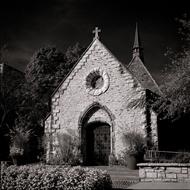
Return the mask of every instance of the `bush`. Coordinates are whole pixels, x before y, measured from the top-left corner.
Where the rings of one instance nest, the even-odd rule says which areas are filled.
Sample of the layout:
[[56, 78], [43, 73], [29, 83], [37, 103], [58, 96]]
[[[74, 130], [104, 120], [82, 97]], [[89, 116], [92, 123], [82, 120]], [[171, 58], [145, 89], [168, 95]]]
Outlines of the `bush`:
[[74, 134], [74, 132], [71, 133], [73, 134], [62, 133], [58, 134], [57, 137], [58, 142], [56, 152], [57, 153], [53, 155], [50, 161], [51, 164], [59, 164], [75, 166], [80, 165], [82, 162], [80, 151], [80, 146], [79, 137]]
[[146, 138], [144, 138], [142, 134], [138, 133], [139, 132], [131, 131], [133, 132], [129, 132], [125, 134], [124, 135], [124, 139], [126, 143], [127, 147], [125, 150], [125, 154], [137, 156], [142, 155], [144, 155], [146, 147]]
[[147, 147], [147, 141], [146, 137], [145, 137], [140, 133], [135, 131], [131, 131], [124, 134], [124, 140], [126, 144], [126, 148], [125, 149], [119, 157], [118, 161], [120, 165], [128, 165], [129, 158], [132, 156], [133, 157], [136, 159], [137, 163], [142, 162], [144, 161], [144, 157], [145, 151]]
[[62, 189], [67, 190], [99, 190], [97, 189], [106, 190], [111, 189], [112, 185], [111, 179], [109, 174], [105, 171], [97, 169], [93, 169], [78, 167], [55, 166], [39, 165], [29, 165], [25, 166], [11, 166], [5, 169], [2, 174], [2, 190], [8, 189], [15, 190], [17, 189], [22, 190], [28, 189], [33, 190], [38, 190], [42, 189], [51, 190], [57, 189], [62, 190]]
[[13, 163], [17, 165], [22, 163], [23, 165], [23, 161], [27, 158], [29, 151], [28, 153], [29, 147], [29, 141], [31, 137], [33, 134], [32, 130], [25, 127], [24, 129], [21, 125], [20, 127], [17, 120], [15, 127], [14, 126], [11, 130], [10, 128], [9, 138], [10, 136], [10, 151], [9, 155], [10, 155], [13, 161]]

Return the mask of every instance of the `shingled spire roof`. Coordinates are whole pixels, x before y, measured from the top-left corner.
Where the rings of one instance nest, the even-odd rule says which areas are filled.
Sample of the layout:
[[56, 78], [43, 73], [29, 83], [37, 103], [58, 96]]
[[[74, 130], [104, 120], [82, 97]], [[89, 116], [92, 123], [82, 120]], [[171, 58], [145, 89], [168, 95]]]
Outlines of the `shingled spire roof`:
[[141, 43], [138, 30], [138, 23], [136, 23], [135, 37], [134, 42], [133, 49], [141, 47]]
[[136, 23], [135, 35], [133, 49], [133, 57], [138, 56], [140, 57], [142, 61], [144, 60], [143, 53], [143, 48], [142, 47], [140, 38], [138, 28], [138, 23]]
[[143, 49], [141, 44], [140, 37], [138, 29], [138, 25], [136, 23], [135, 35], [133, 49], [133, 56], [131, 61], [128, 66], [129, 71], [133, 74], [145, 89], [148, 89], [157, 94], [161, 95], [162, 93], [159, 88], [157, 84], [145, 66], [143, 62], [144, 62]]

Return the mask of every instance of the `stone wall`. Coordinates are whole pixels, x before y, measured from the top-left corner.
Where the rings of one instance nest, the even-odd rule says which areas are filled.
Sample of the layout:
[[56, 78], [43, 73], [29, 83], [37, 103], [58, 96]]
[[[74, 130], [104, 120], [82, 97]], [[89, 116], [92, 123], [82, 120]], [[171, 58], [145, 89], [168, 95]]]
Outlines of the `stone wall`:
[[142, 182], [183, 182], [190, 182], [190, 164], [188, 163], [189, 164], [183, 163], [185, 164], [177, 163], [140, 163], [139, 165], [138, 163], [139, 171], [139, 177]]

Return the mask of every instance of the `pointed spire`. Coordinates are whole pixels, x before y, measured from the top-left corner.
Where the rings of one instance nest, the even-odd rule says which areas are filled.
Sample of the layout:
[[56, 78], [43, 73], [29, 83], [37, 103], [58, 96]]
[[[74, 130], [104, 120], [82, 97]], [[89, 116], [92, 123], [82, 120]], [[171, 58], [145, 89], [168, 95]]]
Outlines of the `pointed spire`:
[[139, 48], [141, 46], [140, 41], [140, 39], [138, 29], [138, 23], [136, 22], [135, 36], [134, 42], [133, 49], [135, 48]]
[[143, 48], [142, 48], [139, 34], [138, 27], [138, 23], [136, 23], [135, 36], [133, 48], [133, 59], [135, 56], [139, 56], [142, 60], [143, 62], [143, 51], [142, 53]]

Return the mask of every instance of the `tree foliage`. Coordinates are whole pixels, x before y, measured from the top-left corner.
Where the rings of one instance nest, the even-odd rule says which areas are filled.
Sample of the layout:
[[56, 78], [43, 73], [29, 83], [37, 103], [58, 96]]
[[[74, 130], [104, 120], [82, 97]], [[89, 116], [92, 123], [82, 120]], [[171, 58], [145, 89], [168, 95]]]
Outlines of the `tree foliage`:
[[[26, 82], [24, 89], [25, 95], [31, 97], [29, 98], [27, 97], [25, 104], [29, 104], [24, 107], [34, 107], [37, 111], [41, 113], [39, 118], [43, 118], [47, 114], [50, 97], [53, 92], [59, 84], [68, 73], [71, 69], [80, 56], [83, 50], [78, 43], [72, 47], [68, 48], [64, 54], [55, 47], [48, 46], [39, 49], [32, 57], [30, 61], [25, 70]], [[33, 106], [30, 105], [33, 104]]]
[[33, 99], [40, 98], [44, 98], [47, 100], [52, 93], [58, 85], [62, 79], [63, 79], [73, 66], [74, 64], [78, 59], [81, 54], [82, 49], [79, 45], [78, 43], [72, 47], [69, 47], [66, 51], [66, 53], [62, 53], [62, 52], [56, 49], [56, 47], [47, 46], [40, 49], [34, 54], [26, 68], [25, 73], [27, 83], [30, 87], [32, 93]]
[[17, 109], [21, 100], [20, 97], [20, 91], [21, 87], [24, 82], [24, 75], [20, 71], [16, 70], [9, 66], [5, 64], [4, 65], [3, 67], [3, 71], [0, 75], [1, 80], [0, 89], [0, 100], [1, 98], [0, 105], [0, 113], [1, 111], [0, 118], [0, 124], [1, 126], [5, 125], [9, 125], [9, 121], [11, 120], [10, 114], [13, 114]]
[[162, 84], [160, 87], [163, 94], [162, 96], [157, 96], [152, 93], [149, 97], [148, 103], [144, 97], [139, 98], [132, 101], [129, 106], [132, 108], [146, 106], [153, 108], [159, 115], [159, 119], [168, 119], [172, 121], [175, 121], [187, 116], [190, 112], [190, 19], [185, 15], [181, 19], [176, 19], [179, 26], [179, 36], [181, 41], [181, 45], [180, 49], [176, 50], [168, 49], [165, 55], [169, 58], [170, 62], [165, 68], [162, 74]]
[[[18, 71], [7, 65], [4, 66], [4, 70], [3, 74], [0, 74], [1, 81], [0, 102], [0, 129], [1, 139], [3, 143], [6, 137], [8, 143], [11, 139], [11, 131], [17, 128], [23, 130], [21, 129], [32, 130], [34, 134], [30, 137], [30, 141], [29, 152], [32, 156], [39, 152], [40, 138], [42, 137], [44, 129], [43, 128], [43, 121], [48, 112], [50, 111], [49, 106], [49, 102], [51, 95], [56, 88], [63, 79], [68, 73], [79, 58], [84, 49], [77, 43], [73, 46], [68, 48], [64, 53], [60, 51], [55, 47], [49, 46], [41, 48], [35, 52], [27, 66], [25, 72], [25, 80], [24, 78], [24, 74]], [[0, 50], [0, 61], [4, 63], [4, 57], [3, 57], [5, 49], [3, 46]], [[34, 159], [35, 155], [29, 158]], [[6, 153], [5, 159], [8, 153]]]
[[49, 101], [52, 93], [57, 88], [59, 84], [68, 73], [79, 58], [83, 50], [78, 43], [72, 47], [68, 48], [64, 54], [55, 47], [49, 46], [41, 48], [36, 52], [35, 52], [25, 70], [25, 75], [26, 81], [21, 90], [22, 97], [22, 101], [17, 119], [19, 124], [21, 128], [25, 128], [32, 129], [36, 135], [33, 138], [33, 145], [35, 141], [36, 143], [35, 148], [37, 148], [38, 141], [42, 137], [44, 129], [43, 128], [43, 121], [50, 109]]
[[58, 80], [56, 74], [58, 71], [60, 65], [65, 63], [65, 57], [63, 53], [59, 51], [54, 47], [44, 47], [39, 50], [34, 54], [25, 71], [26, 80], [31, 89], [32, 95], [34, 99], [39, 98], [43, 98], [45, 94], [46, 96], [48, 91], [49, 95], [50, 94], [54, 86], [56, 86], [57, 80]]
[[166, 54], [170, 59], [171, 60], [170, 65], [167, 66], [164, 73], [163, 78], [164, 83], [162, 86], [162, 90], [166, 96], [165, 98], [171, 102], [170, 104], [166, 104], [165, 107], [168, 111], [167, 112], [167, 116], [169, 117], [173, 117], [178, 118], [185, 114], [186, 114], [190, 113], [190, 95], [189, 97], [190, 91], [190, 38], [190, 21], [187, 16], [186, 14], [183, 18], [177, 19], [177, 20], [179, 24], [179, 32], [181, 39], [182, 43], [182, 47], [177, 52], [171, 50], [166, 53]]
[[4, 159], [7, 157], [8, 153], [8, 144], [10, 139], [5, 134], [9, 133], [12, 128], [14, 124], [15, 119], [17, 116], [17, 111], [20, 104], [21, 99], [20, 98], [20, 91], [21, 87], [24, 82], [24, 74], [5, 63], [4, 54], [5, 49], [4, 45], [3, 48], [0, 48], [0, 62], [1, 66], [0, 79], [0, 149], [1, 147], [0, 159]]

